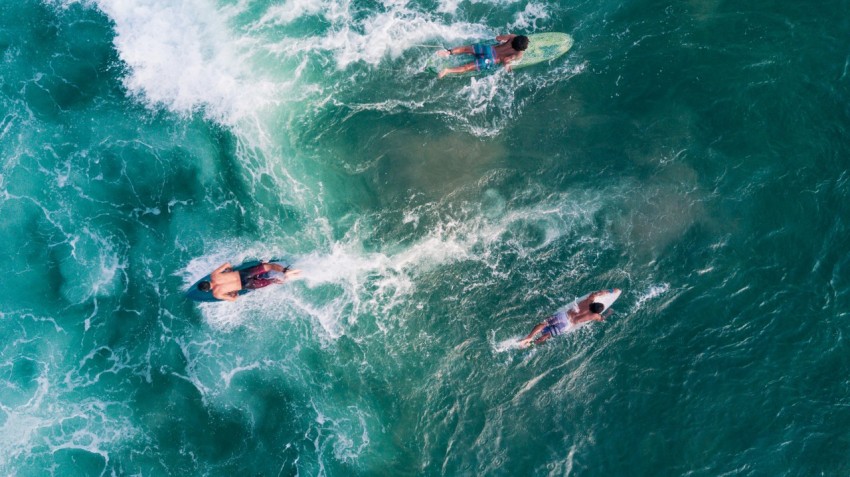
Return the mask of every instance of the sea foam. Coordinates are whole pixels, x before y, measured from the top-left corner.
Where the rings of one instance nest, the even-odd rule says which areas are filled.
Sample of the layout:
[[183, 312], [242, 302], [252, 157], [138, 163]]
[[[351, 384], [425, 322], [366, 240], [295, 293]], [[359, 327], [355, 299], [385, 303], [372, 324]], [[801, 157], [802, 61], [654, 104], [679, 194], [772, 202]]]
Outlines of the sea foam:
[[151, 107], [164, 107], [179, 114], [188, 115], [199, 112], [220, 123], [232, 125], [249, 116], [254, 111], [270, 104], [281, 92], [281, 85], [256, 75], [252, 66], [250, 39], [232, 30], [229, 16], [239, 12], [218, 8], [216, 3], [206, 0], [187, 0], [180, 2], [165, 0], [134, 0], [120, 1], [96, 0], [95, 5], [113, 21], [115, 34], [114, 46], [128, 70], [123, 82], [129, 93]]

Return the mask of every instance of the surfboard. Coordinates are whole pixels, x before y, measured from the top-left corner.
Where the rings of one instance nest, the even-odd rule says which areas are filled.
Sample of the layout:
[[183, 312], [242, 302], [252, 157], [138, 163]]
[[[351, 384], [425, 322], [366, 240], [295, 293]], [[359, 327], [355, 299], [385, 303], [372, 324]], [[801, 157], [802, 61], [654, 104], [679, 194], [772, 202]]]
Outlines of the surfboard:
[[[204, 277], [193, 284], [185, 294], [185, 298], [199, 302], [215, 302], [224, 301], [218, 299], [213, 296], [211, 291], [203, 291], [198, 288], [198, 285], [202, 282], [211, 280], [211, 274], [209, 274]], [[241, 271], [258, 265], [264, 262], [258, 260], [251, 260], [243, 263], [237, 266], [233, 267], [233, 271]], [[243, 289], [238, 292], [239, 296], [249, 293], [249, 292], [253, 290]], [[276, 263], [286, 267], [286, 265], [277, 259], [273, 259], [268, 263]]]
[[[527, 35], [529, 39], [529, 45], [519, 62], [511, 64], [511, 69], [518, 69], [538, 64], [542, 62], [554, 60], [569, 51], [573, 44], [573, 38], [566, 33], [551, 32]], [[427, 69], [436, 73], [447, 67], [456, 67], [473, 61], [473, 55], [454, 55], [443, 57], [433, 54], [426, 62]], [[483, 71], [475, 71], [464, 74], [451, 76], [468, 76], [495, 70], [495, 68]], [[488, 44], [497, 44], [493, 40], [482, 42]]]

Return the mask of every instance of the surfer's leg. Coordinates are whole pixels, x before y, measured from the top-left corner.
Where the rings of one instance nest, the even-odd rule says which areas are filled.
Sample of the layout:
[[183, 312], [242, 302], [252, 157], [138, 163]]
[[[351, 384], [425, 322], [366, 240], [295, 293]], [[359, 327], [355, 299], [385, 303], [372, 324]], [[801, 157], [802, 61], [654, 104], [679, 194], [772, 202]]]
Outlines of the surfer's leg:
[[438, 52], [437, 54], [440, 56], [445, 56], [467, 54], [473, 54], [473, 45], [466, 45], [468, 46], [463, 46], [445, 49]]
[[520, 340], [520, 342], [530, 342], [533, 338], [538, 333], [546, 327], [548, 323], [545, 321], [536, 325], [526, 337]]
[[244, 288], [248, 290], [253, 290], [263, 288], [272, 284], [280, 283], [275, 279], [271, 278], [259, 277], [253, 277], [246, 281]]
[[534, 341], [534, 344], [538, 345], [543, 343], [549, 339], [552, 335], [548, 333], [545, 333], [541, 335], [541, 337]]
[[244, 281], [244, 280], [252, 278], [262, 274], [268, 271], [265, 264], [260, 264], [253, 267], [239, 271], [240, 278]]
[[476, 62], [472, 62], [467, 64], [452, 68], [446, 68], [441, 71], [438, 75], [438, 79], [443, 77], [449, 74], [459, 74], [477, 70]]

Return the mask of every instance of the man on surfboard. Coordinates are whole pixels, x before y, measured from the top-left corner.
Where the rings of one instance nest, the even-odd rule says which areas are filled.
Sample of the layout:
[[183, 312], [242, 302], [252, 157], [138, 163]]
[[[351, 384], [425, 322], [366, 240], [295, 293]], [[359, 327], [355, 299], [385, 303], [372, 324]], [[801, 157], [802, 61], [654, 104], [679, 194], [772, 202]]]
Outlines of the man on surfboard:
[[238, 298], [240, 289], [259, 289], [270, 285], [283, 283], [286, 279], [298, 276], [302, 272], [298, 270], [291, 270], [279, 264], [264, 262], [256, 266], [244, 270], [234, 271], [230, 263], [223, 264], [210, 274], [210, 281], [203, 281], [198, 284], [198, 289], [202, 291], [212, 291], [212, 296], [220, 300], [234, 301]]
[[[613, 289], [603, 290], [592, 293], [585, 299], [577, 303], [574, 308], [556, 313], [534, 327], [528, 335], [519, 341], [521, 345], [541, 344], [553, 336], [559, 335], [569, 327], [592, 321], [603, 321], [610, 313], [610, 309], [603, 314], [606, 305], [599, 303], [597, 299], [609, 294], [620, 294], [620, 289]], [[534, 341], [534, 336], [542, 331], [542, 335]]]
[[440, 56], [445, 56], [466, 54], [474, 56], [474, 61], [457, 67], [445, 68], [437, 74], [439, 79], [448, 74], [458, 74], [473, 71], [479, 71], [492, 68], [499, 64], [503, 64], [506, 70], [510, 71], [510, 63], [521, 59], [523, 52], [528, 48], [529, 38], [523, 35], [508, 34], [495, 37], [499, 43], [495, 45], [477, 44], [445, 49], [437, 53]]

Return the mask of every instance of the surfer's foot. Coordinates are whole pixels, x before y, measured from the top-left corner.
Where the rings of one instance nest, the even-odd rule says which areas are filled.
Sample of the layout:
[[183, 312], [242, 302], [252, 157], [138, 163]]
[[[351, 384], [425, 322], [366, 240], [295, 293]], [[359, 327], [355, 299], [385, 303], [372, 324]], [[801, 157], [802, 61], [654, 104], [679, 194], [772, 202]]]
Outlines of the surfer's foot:
[[302, 271], [297, 269], [290, 269], [285, 272], [285, 278], [288, 279], [293, 279], [297, 278], [301, 275]]
[[448, 72], [445, 70], [443, 70], [439, 72], [437, 78], [440, 79], [444, 77]]
[[437, 52], [437, 55], [441, 57], [446, 57], [451, 55], [451, 50], [447, 49], [444, 49]]

